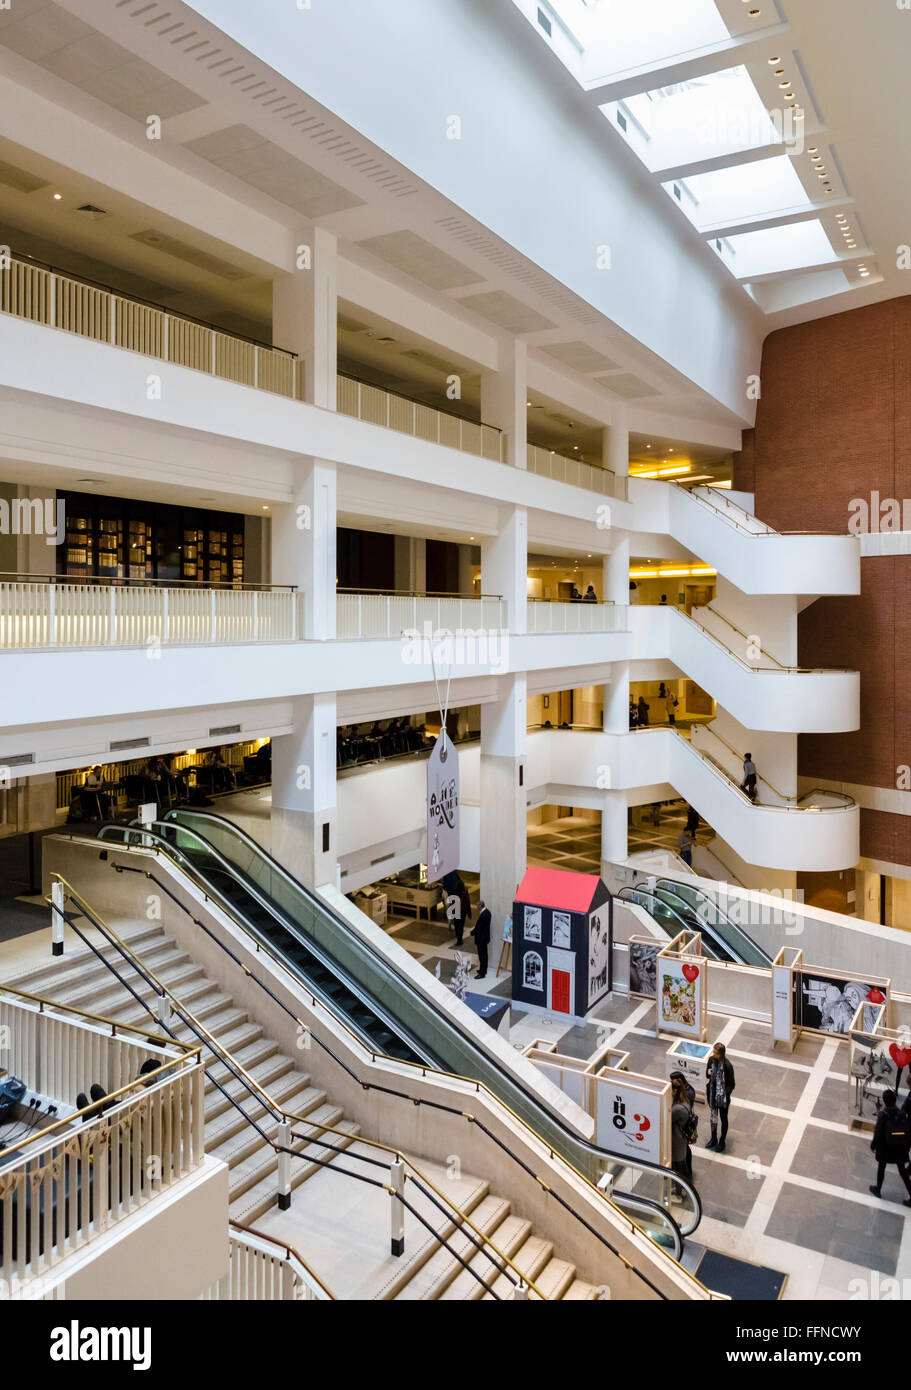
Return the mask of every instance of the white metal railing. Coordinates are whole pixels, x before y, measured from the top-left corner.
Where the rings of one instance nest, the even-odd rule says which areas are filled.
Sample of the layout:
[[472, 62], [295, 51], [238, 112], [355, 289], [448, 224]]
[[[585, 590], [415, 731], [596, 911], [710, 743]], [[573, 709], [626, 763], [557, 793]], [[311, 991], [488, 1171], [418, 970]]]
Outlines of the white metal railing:
[[506, 436], [494, 426], [473, 422], [346, 376], [339, 374], [337, 385], [337, 411], [341, 414], [395, 430], [429, 442], [437, 443], [498, 462], [506, 462]]
[[527, 470], [536, 474], [588, 489], [619, 500], [627, 500], [627, 479], [619, 477], [609, 470], [591, 465], [581, 460], [571, 458], [533, 444], [527, 444]]
[[587, 633], [626, 631], [628, 625], [628, 606], [609, 603], [557, 602], [529, 600], [527, 606], [527, 632], [533, 634]]
[[241, 1230], [235, 1226], [229, 1232], [229, 1272], [201, 1296], [204, 1301], [326, 1301], [334, 1297], [309, 1269], [294, 1249], [251, 1230]]
[[440, 596], [370, 593], [345, 593], [337, 596], [337, 638], [342, 639], [369, 639], [398, 638], [405, 634], [415, 634], [432, 638], [439, 634], [459, 635], [475, 632], [503, 632], [507, 631], [506, 604], [500, 597], [463, 598], [456, 596]]
[[292, 353], [231, 335], [197, 322], [18, 258], [0, 259], [0, 311], [138, 353], [291, 398], [300, 396], [299, 359]]
[[[0, 1297], [15, 1298], [67, 1257], [149, 1202], [204, 1162], [204, 1075], [199, 1054], [176, 1045], [167, 1047], [127, 1025], [117, 1025], [4, 989], [0, 1005], [0, 1019], [17, 1072], [31, 1091], [53, 1097], [69, 1118], [34, 1123], [29, 1133], [0, 1154]], [[78, 1093], [86, 1090], [96, 1081], [107, 1092], [109, 1108], [101, 1115], [75, 1110]], [[163, 1070], [139, 1076], [140, 1066], [151, 1057]]]
[[0, 650], [21, 649], [98, 647], [134, 647], [151, 644], [184, 645], [296, 641], [301, 634], [301, 605], [298, 591], [275, 589], [255, 590], [114, 585], [33, 580], [0, 581]]

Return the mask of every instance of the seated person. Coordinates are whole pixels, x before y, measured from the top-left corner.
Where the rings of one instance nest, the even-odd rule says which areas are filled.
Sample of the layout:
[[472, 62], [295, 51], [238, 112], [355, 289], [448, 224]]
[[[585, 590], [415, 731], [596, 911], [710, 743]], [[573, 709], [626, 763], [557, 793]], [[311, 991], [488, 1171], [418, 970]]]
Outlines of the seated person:
[[109, 818], [111, 804], [110, 797], [104, 792], [105, 782], [101, 765], [95, 765], [87, 772], [80, 794], [80, 800], [84, 814], [90, 819], [105, 820]]

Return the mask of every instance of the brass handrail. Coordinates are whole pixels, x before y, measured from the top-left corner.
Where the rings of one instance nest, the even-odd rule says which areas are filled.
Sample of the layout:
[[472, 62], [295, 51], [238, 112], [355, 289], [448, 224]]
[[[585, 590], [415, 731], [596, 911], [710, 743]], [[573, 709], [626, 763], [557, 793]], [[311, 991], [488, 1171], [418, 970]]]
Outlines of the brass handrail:
[[0, 572], [0, 582], [41, 583], [57, 584], [63, 587], [116, 587], [128, 589], [176, 589], [194, 591], [223, 590], [234, 592], [294, 593], [298, 591], [298, 585], [283, 585], [238, 581], [206, 581], [178, 579], [133, 578], [128, 576], [74, 575], [55, 573]]
[[287, 1242], [281, 1240], [276, 1237], [244, 1224], [229, 1216], [228, 1223], [230, 1227], [268, 1243], [274, 1245], [285, 1252], [287, 1257], [292, 1257], [298, 1261], [307, 1274], [323, 1291], [329, 1300], [337, 1301], [336, 1296], [303, 1258], [297, 1250]]
[[[785, 802], [794, 803], [795, 807], [801, 801], [805, 800], [817, 791], [828, 795], [841, 797], [850, 805], [856, 804], [853, 798], [844, 793], [829, 791], [824, 788], [814, 788], [798, 796], [791, 796], [781, 792], [764, 776], [757, 771], [757, 777]], [[734, 756], [743, 761], [742, 754], [721, 735], [714, 729], [712, 720], [700, 726], [704, 728], [722, 743]]]
[[[406, 1059], [394, 1059], [396, 1067], [405, 1067], [426, 1076], [429, 1070], [434, 1075], [442, 1076], [463, 1086], [467, 1085], [473, 1088], [476, 1094], [483, 1093], [495, 1111], [500, 1106], [521, 1130], [546, 1148], [551, 1162], [562, 1164], [575, 1180], [583, 1182], [600, 1203], [606, 1203], [617, 1216], [628, 1225], [631, 1233], [648, 1239], [647, 1234], [600, 1188], [556, 1150], [510, 1107], [508, 1103], [494, 1093], [485, 1082], [446, 1071], [438, 1067], [429, 1068], [425, 1065]], [[336, 1027], [341, 1028], [353, 1041], [358, 1049], [365, 1051], [373, 1062], [391, 1060], [369, 1049], [353, 1030], [296, 977], [292, 975], [295, 985], [306, 990], [310, 997], [312, 1007], [325, 1013]], [[711, 1295], [711, 1291], [667, 1251], [655, 1247], [657, 1251], [668, 1259], [707, 1294]], [[263, 942], [266, 955], [286, 973], [290, 974], [287, 964], [272, 948], [270, 944]], [[158, 858], [159, 850], [155, 847], [146, 850], [141, 846], [130, 846], [124, 841], [124, 847], [127, 852], [137, 852]], [[629, 1268], [633, 1268], [622, 1255], [606, 1242], [613, 1254]], [[242, 965], [244, 972], [258, 984], [262, 983], [249, 967]], [[462, 1111], [463, 1118], [470, 1123], [478, 1123], [475, 1116]], [[577, 1219], [587, 1225], [584, 1218], [573, 1212]], [[147, 870], [141, 870], [145, 875], [157, 881]], [[179, 904], [188, 915], [192, 916], [184, 905]], [[545, 1186], [542, 1179], [536, 1178], [541, 1185]], [[645, 1282], [650, 1283], [646, 1276], [641, 1275]], [[505, 1150], [511, 1157], [510, 1149]], [[305, 1119], [305, 1123], [315, 1124]]]
[[[157, 975], [132, 952], [108, 923], [104, 922], [104, 928], [114, 938], [121, 950], [137, 968], [141, 966], [143, 971], [174, 1004], [177, 1012], [182, 1013], [204, 1034], [209, 1045], [215, 1053], [225, 1053], [247, 1084], [249, 1089], [276, 1114], [327, 1133], [344, 1134], [344, 1132], [284, 1109], [210, 1033], [205, 1027], [168, 987], [159, 980]], [[507, 1266], [517, 1277], [546, 1302], [546, 1297], [535, 1285], [492, 1240], [475, 1227], [469, 1215], [452, 1199], [445, 1196], [413, 1162], [397, 1150], [372, 1139], [360, 1139], [364, 1143], [395, 1155], [444, 1201], [452, 1210]], [[52, 872], [51, 877], [63, 884], [72, 898], [89, 919], [101, 917], [60, 873]], [[314, 1143], [311, 1136], [295, 1136]], [[308, 1025], [298, 1019], [300, 1027], [306, 1029]], [[273, 1141], [269, 1141], [274, 1149], [278, 1146]], [[94, 1107], [103, 1102], [94, 1102]]]
[[[72, 1013], [79, 1017], [103, 1024], [113, 1029], [112, 1036], [117, 1036], [117, 1029], [138, 1034], [155, 1042], [161, 1047], [175, 1047], [188, 1054], [197, 1051], [198, 1049], [130, 1024], [122, 1024], [107, 1018], [46, 997], [15, 989], [4, 983], [0, 983], [0, 994], [12, 994], [47, 1007]], [[50, 904], [51, 900], [44, 898]], [[45, 1012], [43, 1007], [40, 1012]]]

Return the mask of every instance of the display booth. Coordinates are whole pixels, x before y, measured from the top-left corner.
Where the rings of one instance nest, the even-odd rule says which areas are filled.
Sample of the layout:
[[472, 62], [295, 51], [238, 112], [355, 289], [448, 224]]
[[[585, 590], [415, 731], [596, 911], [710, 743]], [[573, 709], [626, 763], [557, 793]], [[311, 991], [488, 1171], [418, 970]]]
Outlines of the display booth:
[[655, 1033], [658, 1037], [662, 1032], [673, 1033], [705, 1042], [707, 1030], [707, 969], [699, 933], [683, 931], [660, 950], [656, 958], [656, 1008]]
[[799, 1035], [795, 1025], [792, 1001], [794, 990], [794, 977], [802, 967], [802, 952], [799, 948], [782, 947], [774, 959], [771, 969], [771, 1017], [773, 1048], [781, 1046], [792, 1052]]
[[513, 1001], [541, 1006], [550, 1012], [572, 1016], [584, 1016], [613, 986], [613, 941], [612, 898], [600, 876], [534, 867], [528, 869], [516, 893], [512, 916], [513, 954]]
[[850, 1060], [849, 1123], [875, 1125], [885, 1090], [895, 1091], [900, 1107], [904, 1104], [911, 1089], [911, 1035], [907, 1028], [897, 1030], [886, 1025], [886, 1004], [878, 1005], [874, 1019], [866, 1003], [858, 1007], [850, 1033]]
[[666, 1054], [666, 1073], [669, 1079], [673, 1072], [680, 1072], [695, 1090], [697, 1102], [705, 1099], [706, 1077], [706, 1070], [713, 1045], [706, 1042], [680, 1038], [670, 1046]]
[[630, 996], [654, 999], [656, 995], [657, 958], [663, 948], [663, 943], [653, 937], [630, 936], [628, 943], [628, 992]]
[[557, 1053], [553, 1043], [537, 1040], [523, 1050], [523, 1055], [595, 1121], [594, 1143], [613, 1154], [669, 1167], [671, 1162], [671, 1087], [669, 1081], [627, 1071], [629, 1054], [606, 1046], [588, 1062]]

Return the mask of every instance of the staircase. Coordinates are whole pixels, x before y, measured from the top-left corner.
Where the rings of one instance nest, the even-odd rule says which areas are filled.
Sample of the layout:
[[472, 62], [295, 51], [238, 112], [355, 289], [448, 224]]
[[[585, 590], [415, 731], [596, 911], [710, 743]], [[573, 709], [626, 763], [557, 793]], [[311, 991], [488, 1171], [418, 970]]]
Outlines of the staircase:
[[[338, 1279], [326, 1274], [336, 1296], [404, 1300], [473, 1300], [511, 1297], [511, 1284], [499, 1275], [489, 1292], [459, 1263], [458, 1254], [490, 1284], [491, 1265], [455, 1216], [446, 1216], [428, 1204], [423, 1212], [434, 1232], [418, 1226], [406, 1242], [406, 1256], [395, 1259], [388, 1255], [388, 1195], [337, 1173], [333, 1166], [342, 1154], [377, 1157], [367, 1141], [358, 1141], [360, 1130], [266, 1034], [265, 1029], [215, 984], [184, 950], [155, 925], [115, 927], [132, 951], [283, 1110], [307, 1118], [294, 1124], [295, 1134], [320, 1136], [322, 1124], [343, 1132], [328, 1137], [335, 1150], [295, 1140], [300, 1155], [291, 1162], [291, 1190], [304, 1189], [291, 1204], [297, 1222], [314, 1222], [314, 1237], [334, 1266], [339, 1261]], [[216, 1079], [272, 1139], [278, 1123], [221, 1061], [209, 1061], [205, 1087], [205, 1140], [207, 1153], [222, 1160], [229, 1169], [229, 1216], [246, 1225], [258, 1223], [278, 1235], [285, 1214], [277, 1211], [277, 1154], [215, 1084]], [[155, 994], [112, 946], [104, 946], [100, 957], [87, 951], [73, 953], [7, 983], [14, 987], [115, 1021], [155, 1031]], [[576, 1276], [575, 1266], [555, 1255], [552, 1243], [535, 1235], [530, 1222], [514, 1214], [508, 1199], [492, 1194], [485, 1180], [462, 1176], [457, 1187], [457, 1203], [474, 1224], [549, 1300], [597, 1300], [600, 1290]], [[417, 1158], [416, 1165], [445, 1191], [446, 1176], [433, 1164]], [[181, 1042], [195, 1042], [193, 1031], [175, 1015], [169, 1027]], [[144, 1010], [108, 967], [112, 964], [153, 1011]], [[371, 1254], [360, 1251], [352, 1262], [350, 1246], [358, 1240], [370, 1243]], [[372, 1170], [354, 1162], [344, 1166], [367, 1173]], [[327, 1226], [326, 1213], [339, 1213]], [[346, 1259], [351, 1268], [346, 1291]], [[316, 1269], [319, 1257], [307, 1255]], [[373, 1241], [374, 1226], [383, 1234]], [[95, 1078], [85, 1077], [85, 1090]]]

